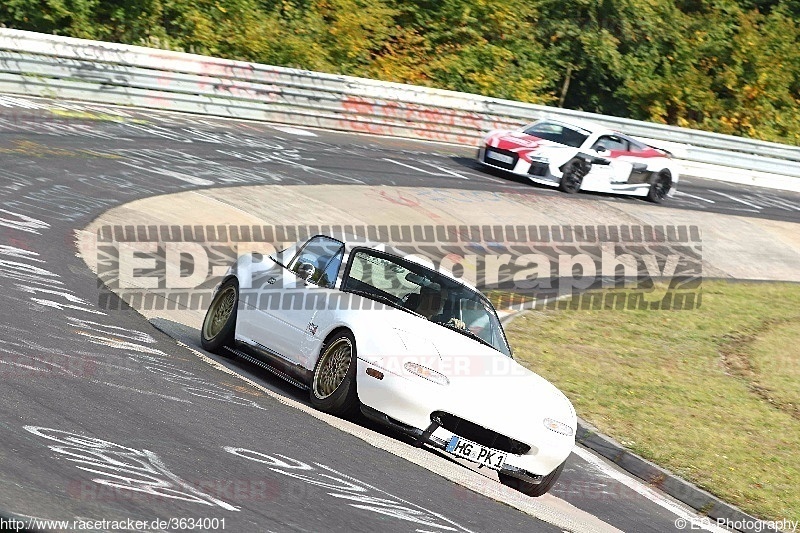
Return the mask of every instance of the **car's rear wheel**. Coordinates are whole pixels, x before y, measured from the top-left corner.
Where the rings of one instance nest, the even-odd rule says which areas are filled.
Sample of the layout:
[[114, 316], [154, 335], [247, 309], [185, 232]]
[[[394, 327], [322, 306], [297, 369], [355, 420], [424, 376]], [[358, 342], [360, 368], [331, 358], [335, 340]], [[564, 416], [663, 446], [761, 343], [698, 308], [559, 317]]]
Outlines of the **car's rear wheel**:
[[567, 193], [577, 193], [580, 189], [583, 179], [588, 173], [590, 169], [590, 164], [579, 158], [574, 158], [566, 163], [563, 168], [563, 172], [559, 187], [560, 190]]
[[234, 338], [238, 299], [238, 285], [235, 279], [230, 279], [223, 284], [216, 293], [206, 314], [201, 330], [201, 344], [204, 349], [213, 352], [217, 352], [228, 346], [232, 347], [234, 343]]
[[672, 184], [671, 175], [668, 170], [662, 170], [657, 175], [650, 187], [647, 197], [649, 201], [656, 203], [661, 203], [666, 199]]
[[521, 492], [526, 495], [532, 497], [538, 497], [547, 493], [555, 484], [565, 467], [566, 461], [564, 461], [551, 473], [543, 477], [541, 483], [537, 484], [531, 483], [503, 473], [499, 473], [499, 479], [503, 484]]
[[310, 402], [317, 409], [342, 417], [350, 417], [359, 412], [359, 402], [356, 387], [357, 356], [355, 339], [349, 331], [344, 330], [337, 333], [325, 342], [322, 348], [320, 356], [315, 366], [310, 394]]

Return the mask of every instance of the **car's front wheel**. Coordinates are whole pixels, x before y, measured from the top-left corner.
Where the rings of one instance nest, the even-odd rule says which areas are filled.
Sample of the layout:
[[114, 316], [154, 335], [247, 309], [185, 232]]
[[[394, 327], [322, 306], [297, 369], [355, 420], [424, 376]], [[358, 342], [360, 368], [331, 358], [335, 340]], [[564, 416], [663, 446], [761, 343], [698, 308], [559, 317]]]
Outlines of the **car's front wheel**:
[[660, 203], [666, 199], [672, 184], [671, 175], [668, 170], [662, 170], [657, 175], [650, 187], [647, 197], [652, 203]]
[[238, 300], [238, 285], [235, 279], [230, 279], [223, 284], [216, 293], [206, 314], [201, 330], [201, 344], [204, 349], [213, 352], [218, 352], [224, 347], [234, 345], [234, 338]]
[[521, 492], [526, 495], [532, 497], [539, 497], [547, 493], [554, 485], [564, 469], [566, 462], [565, 460], [551, 473], [543, 477], [542, 481], [538, 484], [531, 483], [503, 473], [499, 473], [499, 479], [503, 484]]
[[577, 193], [580, 189], [583, 179], [588, 173], [590, 169], [590, 164], [583, 160], [577, 157], [564, 164], [562, 177], [559, 186], [560, 190], [567, 193]]
[[360, 407], [356, 387], [357, 356], [355, 339], [351, 332], [343, 330], [328, 339], [322, 347], [320, 356], [315, 366], [310, 394], [310, 402], [317, 409], [342, 417], [351, 417], [358, 413]]

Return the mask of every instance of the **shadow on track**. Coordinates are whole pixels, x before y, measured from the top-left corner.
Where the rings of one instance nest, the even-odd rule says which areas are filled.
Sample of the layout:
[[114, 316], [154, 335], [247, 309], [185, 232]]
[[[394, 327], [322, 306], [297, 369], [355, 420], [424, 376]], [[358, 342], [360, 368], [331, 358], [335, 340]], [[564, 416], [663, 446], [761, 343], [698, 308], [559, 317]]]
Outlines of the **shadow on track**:
[[[157, 329], [178, 342], [182, 343], [228, 369], [232, 372], [248, 379], [276, 394], [295, 401], [313, 409], [309, 400], [308, 393], [271, 374], [267, 371], [249, 362], [236, 357], [227, 357], [204, 350], [200, 343], [200, 331], [194, 328], [174, 321], [161, 318], [154, 318], [149, 321]], [[409, 444], [413, 443], [412, 439], [387, 427], [375, 423], [360, 414], [349, 421], [370, 430]]]

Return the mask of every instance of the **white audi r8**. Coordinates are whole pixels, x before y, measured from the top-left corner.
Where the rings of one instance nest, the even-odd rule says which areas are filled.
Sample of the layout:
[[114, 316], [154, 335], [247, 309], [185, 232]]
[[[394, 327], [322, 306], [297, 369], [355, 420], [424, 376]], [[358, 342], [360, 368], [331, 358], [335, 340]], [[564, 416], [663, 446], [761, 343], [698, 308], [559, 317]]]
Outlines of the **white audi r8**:
[[652, 202], [659, 203], [675, 194], [680, 169], [667, 151], [650, 146], [641, 141], [596, 124], [581, 122], [569, 123], [548, 119], [535, 122], [517, 131], [497, 130], [489, 132], [479, 148], [478, 161], [483, 165], [523, 176], [536, 183], [556, 187], [567, 193], [574, 193], [580, 190], [647, 197]]
[[310, 392], [310, 402], [318, 409], [344, 417], [358, 412], [414, 438], [418, 445], [426, 445], [497, 471], [501, 481], [531, 496], [542, 496], [554, 485], [574, 445], [577, 420], [572, 404], [555, 386], [515, 361], [492, 303], [475, 288], [449, 274], [432, 269], [421, 259], [392, 250], [384, 244], [347, 243], [320, 234], [268, 257], [241, 255], [216, 290], [202, 326], [201, 341], [206, 350], [237, 355]]

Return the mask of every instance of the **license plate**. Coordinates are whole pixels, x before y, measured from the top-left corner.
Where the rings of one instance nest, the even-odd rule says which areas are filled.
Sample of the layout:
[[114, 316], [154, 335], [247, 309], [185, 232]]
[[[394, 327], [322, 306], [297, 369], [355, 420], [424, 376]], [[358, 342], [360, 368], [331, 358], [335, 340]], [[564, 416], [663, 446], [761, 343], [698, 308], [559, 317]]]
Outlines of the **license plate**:
[[491, 151], [486, 151], [486, 157], [492, 159], [508, 164], [512, 164], [514, 162], [514, 158], [510, 156], [503, 154], [498, 153]]
[[456, 436], [453, 436], [446, 447], [446, 451], [456, 456], [488, 467], [497, 470], [503, 467], [506, 457], [505, 453]]

